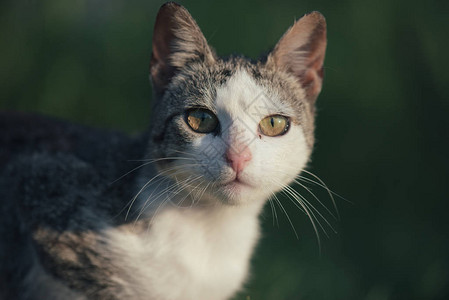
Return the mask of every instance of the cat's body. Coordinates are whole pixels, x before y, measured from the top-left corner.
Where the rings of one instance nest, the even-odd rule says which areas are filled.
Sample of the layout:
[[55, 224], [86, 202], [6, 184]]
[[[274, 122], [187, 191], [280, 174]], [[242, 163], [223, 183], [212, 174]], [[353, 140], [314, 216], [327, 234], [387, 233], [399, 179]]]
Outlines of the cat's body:
[[[134, 195], [135, 188], [127, 184], [109, 184], [130, 169], [128, 158], [142, 157], [145, 149], [142, 139], [131, 140], [119, 135], [103, 132], [87, 137], [81, 135], [86, 129], [58, 122], [21, 116], [20, 124], [43, 127], [43, 123], [54, 126], [45, 128], [46, 137], [52, 136], [52, 128], [57, 130], [58, 139], [39, 143], [45, 149], [29, 155], [18, 155], [6, 170], [2, 194], [20, 199], [21, 215], [14, 215], [15, 210], [2, 206], [2, 229], [10, 231], [12, 227], [5, 227], [5, 222], [9, 217], [12, 224], [23, 224], [32, 230], [34, 240], [45, 254], [44, 262], [50, 274], [62, 281], [66, 279], [74, 287], [91, 295], [113, 295], [120, 299], [144, 299], [159, 288], [164, 291], [167, 299], [199, 299], [203, 295], [223, 294], [222, 289], [237, 288], [245, 273], [250, 248], [255, 241], [256, 219], [247, 217], [246, 212], [232, 206], [213, 209], [185, 209], [167, 208], [158, 214], [151, 231], [146, 217], [135, 223], [135, 216], [131, 217], [129, 222], [124, 222], [124, 213], [118, 214]], [[39, 137], [25, 133], [22, 137], [17, 133], [18, 125], [9, 119], [9, 124], [14, 125], [2, 137], [14, 131], [15, 146], [23, 137], [22, 150], [29, 140], [34, 147]], [[20, 240], [25, 243], [29, 236], [10, 232], [2, 232], [1, 244], [5, 247], [14, 246]], [[27, 252], [19, 257], [10, 257], [6, 261], [13, 270], [21, 267], [26, 257], [31, 258], [33, 253]], [[10, 288], [12, 277], [2, 278], [2, 289]], [[97, 149], [91, 149], [91, 137], [103, 144]], [[166, 270], [170, 279], [169, 283], [157, 270]], [[174, 281], [178, 287], [184, 286], [181, 295], [173, 286]], [[41, 283], [35, 278], [26, 283], [29, 289], [33, 282]], [[133, 180], [136, 176], [131, 173], [125, 181]], [[64, 145], [51, 145], [56, 140]], [[229, 239], [235, 241], [234, 245], [228, 243]], [[86, 149], [91, 157], [83, 154]], [[122, 162], [115, 164], [108, 165], [108, 162]], [[203, 288], [199, 290], [195, 280]], [[249, 212], [252, 216], [258, 212]], [[50, 299], [46, 296], [38, 299]], [[97, 203], [102, 199], [107, 202]], [[75, 145], [81, 149], [71, 148]], [[223, 271], [229, 268], [230, 272]]]
[[[242, 285], [248, 273], [249, 260], [259, 236], [258, 216], [267, 199], [292, 181], [305, 166], [313, 146], [314, 101], [320, 90], [325, 44], [325, 23], [321, 15], [314, 13], [302, 18], [283, 38], [265, 61], [253, 63], [243, 58], [218, 59], [209, 47], [196, 24], [185, 9], [173, 3], [161, 7], [155, 28], [151, 74], [156, 98], [150, 130], [139, 137], [130, 138], [120, 134], [85, 128], [39, 117], [16, 114], [0, 115], [0, 297], [7, 299], [145, 299], [220, 300], [229, 299]], [[141, 167], [128, 173], [135, 166]]]
[[[131, 213], [128, 221], [124, 220], [127, 211], [125, 206], [135, 195], [138, 183], [137, 172], [131, 173], [114, 184], [110, 184], [132, 168], [129, 159], [145, 156], [147, 135], [132, 139], [119, 134], [91, 129], [37, 116], [21, 114], [0, 114], [0, 139], [4, 147], [1, 154], [3, 175], [2, 196], [6, 197], [1, 209], [0, 253], [14, 255], [2, 258], [0, 291], [7, 292], [4, 299], [14, 299], [24, 291], [24, 299], [81, 299], [85, 297], [95, 299], [200, 299], [226, 299], [238, 289], [246, 276], [251, 252], [258, 237], [258, 225], [257, 216], [263, 202], [243, 207], [227, 206], [204, 207], [196, 206], [182, 208], [169, 204], [150, 221], [154, 224], [150, 230], [149, 217], [142, 217], [136, 222], [136, 215]], [[20, 213], [10, 206], [19, 204]], [[147, 168], [147, 172], [157, 175], [153, 168]], [[63, 286], [69, 282], [70, 290]], [[98, 147], [92, 149], [93, 141]], [[5, 167], [6, 157], [10, 163]], [[14, 152], [5, 153], [8, 148]]]

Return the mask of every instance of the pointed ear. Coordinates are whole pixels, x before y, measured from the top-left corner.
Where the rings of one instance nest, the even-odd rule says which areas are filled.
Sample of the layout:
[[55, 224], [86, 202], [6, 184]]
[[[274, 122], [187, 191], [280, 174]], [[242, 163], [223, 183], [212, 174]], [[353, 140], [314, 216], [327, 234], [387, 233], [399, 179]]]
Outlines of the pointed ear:
[[318, 12], [313, 12], [306, 15], [294, 23], [283, 36], [267, 59], [267, 64], [288, 72], [294, 75], [305, 90], [307, 99], [312, 102], [315, 101], [322, 87], [323, 73], [323, 64], [325, 55], [326, 43], [326, 25], [325, 18]]
[[211, 63], [215, 60], [214, 53], [208, 45], [206, 40], [196, 22], [185, 8], [178, 4], [173, 2], [169, 2], [161, 6], [156, 19], [153, 36], [153, 41], [151, 64], [150, 66], [151, 78], [156, 95], [162, 95], [166, 87], [171, 80], [176, 71], [192, 61], [203, 61]]

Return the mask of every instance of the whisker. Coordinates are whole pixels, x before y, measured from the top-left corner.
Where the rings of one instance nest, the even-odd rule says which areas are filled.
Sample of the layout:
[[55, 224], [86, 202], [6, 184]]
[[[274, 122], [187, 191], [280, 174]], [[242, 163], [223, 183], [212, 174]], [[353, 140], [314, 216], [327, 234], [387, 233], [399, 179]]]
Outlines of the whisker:
[[314, 184], [324, 189], [326, 189], [326, 191], [334, 196], [336, 196], [341, 199], [349, 203], [353, 204], [353, 202], [349, 200], [328, 188], [327, 185], [324, 185], [313, 180], [307, 177], [301, 175], [297, 175], [298, 179], [301, 180], [305, 181], [309, 183]]
[[[162, 201], [161, 203], [153, 214], [150, 220], [149, 224], [151, 224], [158, 213], [159, 209], [168, 202], [172, 200], [172, 197], [170, 197], [166, 196], [166, 200]], [[181, 192], [188, 187], [188, 186], [184, 184], [185, 182], [190, 181], [188, 180], [192, 181], [196, 180], [202, 176], [203, 175], [200, 175], [192, 180], [190, 179], [191, 177], [188, 178], [181, 183], [183, 184], [185, 185], [183, 187], [179, 188], [178, 189], [173, 195], [173, 197], [180, 193]], [[179, 185], [179, 182], [175, 182], [177, 183], [171, 186], [174, 187], [175, 187]], [[145, 206], [141, 211], [142, 214], [143, 212], [148, 206]], [[140, 213], [139, 215], [137, 218], [141, 217], [140, 216]], [[154, 202], [154, 201], [155, 200], [151, 201]], [[183, 201], [182, 199], [181, 203]]]
[[126, 161], [133, 162], [156, 162], [166, 160], [195, 160], [192, 158], [184, 157], [180, 157], [180, 156], [178, 157], [165, 157], [154, 159], [138, 159], [128, 160]]
[[152, 182], [157, 178], [161, 176], [165, 176], [168, 173], [172, 171], [177, 169], [178, 167], [175, 166], [175, 167], [162, 171], [154, 176], [147, 182], [143, 185], [143, 186], [133, 198], [131, 201], [131, 204], [130, 204], [126, 214], [125, 219], [126, 220], [133, 205], [136, 200], [139, 196], [149, 185]]
[[[308, 207], [310, 210], [310, 208], [316, 212], [326, 223], [334, 232], [334, 233], [338, 233], [337, 232], [324, 216], [303, 196], [297, 192], [297, 191], [290, 187], [287, 188], [294, 194], [292, 195], [296, 195], [295, 200], [299, 201], [301, 199], [302, 200], [304, 205]], [[326, 235], [328, 238], [329, 236], [319, 220], [311, 210], [310, 212], [315, 218], [321, 228]], [[300, 199], [297, 199], [298, 196]]]
[[[302, 171], [311, 176], [312, 176], [320, 182], [322, 187], [326, 189], [328, 193], [329, 194], [337, 213], [338, 218], [340, 219], [340, 217], [338, 209], [334, 198], [333, 195], [335, 195], [341, 199], [346, 201], [350, 203], [352, 203], [352, 202], [343, 197], [336, 193], [330, 190], [323, 180], [316, 175], [310, 171], [306, 170], [302, 170]], [[302, 176], [302, 178], [307, 178], [303, 176]]]
[[166, 160], [195, 160], [191, 158], [179, 157], [167, 157], [165, 158], [153, 159], [133, 160], [129, 160], [127, 161], [134, 162], [146, 162], [134, 168], [127, 172], [123, 175], [113, 181], [108, 184], [111, 185], [127, 176], [133, 172], [143, 167], [156, 162]]
[[339, 220], [339, 217], [337, 208], [335, 207], [338, 217], [337, 217], [330, 211], [328, 207], [324, 205], [314, 193], [308, 188], [304, 185], [299, 182], [300, 181], [294, 180], [294, 182], [303, 188], [316, 199], [319, 204], [331, 215], [334, 219]]
[[[124, 206], [114, 217], [114, 218], [117, 217], [128, 207], [128, 211], [125, 217], [125, 221], [127, 216], [129, 212], [129, 211], [135, 200], [134, 197], [125, 205]], [[157, 179], [158, 180], [154, 182], [157, 182], [159, 180], [161, 180], [162, 179], [161, 178]], [[163, 175], [164, 174], [158, 174], [158, 176], [154, 176], [157, 177], [159, 177], [159, 175]], [[136, 197], [138, 196], [137, 194]], [[153, 178], [155, 179], [157, 178]]]
[[[163, 195], [173, 193], [173, 189], [174, 190], [178, 188], [179, 189], [181, 185], [185, 182], [189, 181], [192, 176], [189, 176], [189, 177], [181, 182], [180, 182], [175, 178], [174, 182], [170, 185], [161, 191], [156, 195], [154, 197], [149, 204], [147, 204], [153, 196], [154, 192], [154, 191], [148, 196], [145, 202], [142, 206], [138, 217], [142, 214], [144, 210], [145, 210], [153, 203], [157, 200]], [[174, 174], [175, 177], [184, 171], [180, 171]], [[177, 194], [177, 190], [176, 192], [174, 192], [173, 196]], [[169, 196], [166, 197], [170, 198]], [[170, 180], [169, 177], [168, 180]], [[183, 187], [180, 188], [183, 189]]]
[[113, 181], [108, 184], [111, 185], [112, 185], [118, 181], [122, 179], [133, 172], [151, 163], [152, 162], [147, 162], [145, 163], [144, 163], [132, 169], [121, 176]]
[[295, 228], [292, 221], [287, 212], [283, 206], [281, 202], [277, 197], [275, 199], [279, 206], [286, 216], [288, 221], [290, 224], [297, 239], [299, 239], [299, 237]]
[[269, 189], [264, 188], [264, 190], [268, 192], [270, 196], [268, 197], [268, 201], [270, 205], [271, 209], [272, 216], [273, 222], [273, 228], [276, 224], [279, 229], [279, 224], [277, 216], [276, 208], [275, 207], [274, 200], [273, 200], [276, 196], [276, 194], [272, 191]]
[[[179, 183], [180, 182], [176, 181], [175, 182], [161, 191], [150, 201], [151, 198], [154, 193], [154, 191], [149, 195], [144, 203], [141, 208], [135, 220], [135, 224], [136, 223], [145, 210], [149, 207], [157, 200], [162, 196], [166, 196], [167, 200], [163, 200], [156, 210], [151, 219], [150, 222], [151, 223], [154, 217], [154, 214], [157, 214], [158, 209], [162, 206], [161, 205], [166, 203], [171, 198], [166, 194], [172, 192], [170, 191], [176, 188], [179, 188]], [[186, 179], [187, 181], [190, 177]]]
[[[198, 195], [197, 202], [198, 204], [204, 195], [207, 189], [211, 184], [211, 182], [209, 181], [206, 186], [202, 189], [202, 192]], [[195, 201], [193, 201], [192, 203], [192, 207], [193, 205]], [[205, 180], [204, 180], [200, 183], [202, 184]]]
[[308, 217], [311, 222], [313, 228], [316, 236], [319, 249], [320, 253], [321, 251], [321, 239], [318, 228], [317, 227], [315, 223], [314, 219], [316, 219], [314, 215], [312, 214], [311, 213], [305, 204], [301, 201], [294, 201], [289, 197], [291, 196], [286, 190], [282, 190], [282, 191], [293, 204], [299, 204], [302, 208], [305, 213]]
[[182, 154], [189, 155], [193, 157], [194, 157], [196, 156], [192, 153], [187, 152], [174, 149], [168, 149], [169, 152], [174, 152]]
[[[291, 192], [291, 188], [287, 185], [284, 185], [278, 182], [274, 182], [277, 183], [282, 188], [281, 192], [285, 194], [289, 200], [299, 208], [297, 205], [298, 203], [302, 208], [303, 212], [305, 212], [311, 222], [312, 225], [314, 229], [316, 235], [320, 253], [321, 253], [321, 239], [319, 233], [319, 231], [315, 223], [315, 219], [317, 221], [321, 228], [325, 231], [322, 227], [320, 223], [316, 218], [312, 211], [310, 211], [303, 201], [299, 201], [298, 197], [296, 197], [294, 193]], [[293, 200], [290, 196], [294, 198], [297, 201], [293, 201]]]
[[[193, 193], [193, 192], [199, 185], [196, 186], [192, 188], [191, 183], [192, 183], [197, 180], [201, 179], [203, 176], [204, 175], [199, 175], [199, 176], [195, 178], [188, 183], [186, 187], [191, 187], [191, 189], [187, 195], [183, 197], [183, 199], [177, 204], [174, 203], [174, 205], [181, 207], [181, 205], [189, 196], [189, 195]], [[193, 197], [192, 202], [194, 199]]]
[[[321, 179], [319, 179], [323, 184], [318, 183], [311, 179], [300, 175], [299, 173], [294, 180], [293, 178], [293, 182], [306, 190], [320, 205], [324, 207], [324, 209], [335, 219], [340, 221], [340, 217], [338, 209], [336, 204], [335, 199], [332, 194], [333, 193], [324, 183]], [[308, 187], [298, 181], [297, 179], [302, 180], [304, 179], [321, 187], [327, 191], [329, 195], [336, 213], [336, 215], [333, 213], [331, 211]], [[285, 174], [289, 174], [290, 173], [284, 172]]]
[[[272, 213], [273, 221], [273, 227], [276, 224], [279, 229], [279, 225], [276, 209], [273, 202], [272, 197], [272, 195], [268, 200], [270, 204]], [[274, 195], [276, 194], [272, 193], [273, 196], [276, 196]]]
[[[168, 195], [169, 200], [173, 199], [174, 197], [187, 188], [190, 187], [190, 183], [191, 183], [197, 180], [203, 176], [201, 175], [197, 176], [192, 179], [193, 176], [190, 176], [186, 179], [182, 181], [181, 182], [176, 179], [175, 183], [165, 190], [160, 193], [152, 202], [160, 197], [160, 195], [165, 194], [163, 193], [168, 192], [170, 194], [170, 198]], [[149, 206], [146, 206], [142, 208], [142, 213], [147, 207]], [[190, 193], [186, 196], [187, 197]], [[175, 203], [172, 204], [176, 205]]]

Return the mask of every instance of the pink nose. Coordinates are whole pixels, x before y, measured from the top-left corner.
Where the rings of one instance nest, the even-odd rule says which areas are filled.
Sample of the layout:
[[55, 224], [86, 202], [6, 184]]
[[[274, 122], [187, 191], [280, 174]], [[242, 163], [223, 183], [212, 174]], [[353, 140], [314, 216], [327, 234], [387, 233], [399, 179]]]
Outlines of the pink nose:
[[226, 160], [235, 172], [238, 173], [242, 171], [246, 166], [252, 158], [252, 155], [250, 149], [246, 146], [242, 146], [244, 147], [239, 147], [235, 149], [229, 148], [226, 152], [225, 156]]

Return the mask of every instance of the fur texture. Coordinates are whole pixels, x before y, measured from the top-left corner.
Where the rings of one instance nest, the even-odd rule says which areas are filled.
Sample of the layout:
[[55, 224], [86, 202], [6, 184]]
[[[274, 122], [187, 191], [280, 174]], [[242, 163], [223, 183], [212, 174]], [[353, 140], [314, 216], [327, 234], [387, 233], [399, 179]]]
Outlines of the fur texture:
[[[154, 30], [151, 78], [155, 92], [152, 122], [147, 132], [135, 138], [116, 133], [86, 128], [43, 117], [6, 113], [0, 114], [0, 299], [99, 299], [222, 300], [229, 299], [240, 289], [247, 278], [251, 254], [259, 237], [258, 216], [268, 198], [291, 182], [305, 166], [310, 156], [314, 140], [314, 102], [321, 88], [322, 68], [326, 43], [324, 18], [316, 12], [302, 18], [286, 33], [266, 60], [254, 62], [242, 57], [218, 58], [187, 11], [176, 3], [168, 3], [161, 7]], [[193, 109], [200, 109], [213, 117], [216, 123], [214, 131], [200, 133], [189, 126], [188, 113]], [[262, 134], [260, 120], [271, 116], [280, 116], [286, 121], [283, 133], [276, 136]], [[130, 163], [129, 159], [141, 159], [138, 163]]]

